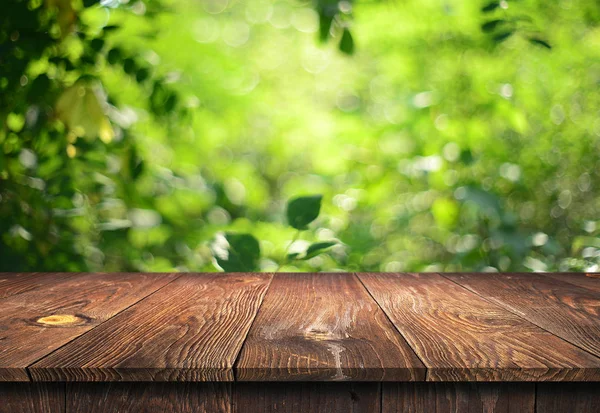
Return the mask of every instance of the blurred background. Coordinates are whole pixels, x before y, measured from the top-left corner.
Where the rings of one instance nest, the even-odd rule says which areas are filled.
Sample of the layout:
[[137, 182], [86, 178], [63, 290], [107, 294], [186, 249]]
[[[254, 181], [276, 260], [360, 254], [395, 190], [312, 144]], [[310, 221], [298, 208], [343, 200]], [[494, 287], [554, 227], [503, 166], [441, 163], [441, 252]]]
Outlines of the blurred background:
[[[302, 271], [600, 271], [600, 6], [596, 0], [501, 0], [274, 1], [270, 0], [7, 0], [0, 17], [0, 271], [219, 271], [218, 253], [241, 254], [242, 269]], [[292, 197], [322, 194], [321, 209], [306, 231], [299, 233], [286, 221], [286, 204]], [[285, 254], [303, 255], [309, 243], [333, 241], [311, 259], [289, 260]], [[232, 242], [231, 234], [248, 234], [248, 238]]]

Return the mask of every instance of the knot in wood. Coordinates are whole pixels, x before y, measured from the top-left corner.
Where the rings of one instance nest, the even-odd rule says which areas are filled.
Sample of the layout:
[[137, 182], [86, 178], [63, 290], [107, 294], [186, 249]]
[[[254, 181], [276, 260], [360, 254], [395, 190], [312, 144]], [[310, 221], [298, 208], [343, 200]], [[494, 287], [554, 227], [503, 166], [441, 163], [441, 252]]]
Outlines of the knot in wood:
[[53, 315], [42, 317], [36, 320], [37, 323], [47, 325], [54, 326], [58, 326], [74, 324], [84, 321], [83, 319], [75, 315], [65, 314], [57, 314]]

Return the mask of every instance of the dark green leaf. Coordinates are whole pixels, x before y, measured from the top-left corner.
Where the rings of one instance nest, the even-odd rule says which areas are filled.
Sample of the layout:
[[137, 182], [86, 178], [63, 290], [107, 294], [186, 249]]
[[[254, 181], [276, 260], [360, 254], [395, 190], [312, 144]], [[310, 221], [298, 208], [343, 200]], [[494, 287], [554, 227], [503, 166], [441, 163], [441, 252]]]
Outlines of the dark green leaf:
[[499, 2], [497, 1], [493, 1], [489, 3], [481, 8], [481, 11], [484, 12], [491, 12], [500, 6]]
[[90, 46], [93, 50], [97, 52], [101, 51], [104, 46], [105, 42], [104, 40], [99, 38], [96, 38], [92, 40], [91, 39]]
[[493, 41], [497, 43], [499, 43], [505, 40], [511, 36], [514, 32], [512, 31], [507, 31], [498, 34], [493, 37]]
[[48, 91], [50, 87], [50, 80], [46, 74], [41, 74], [33, 81], [31, 87], [29, 91], [29, 95], [32, 100], [39, 99], [43, 97]]
[[175, 108], [177, 104], [177, 95], [174, 93], [170, 93], [167, 98], [164, 105], [164, 109], [166, 113], [172, 112]]
[[123, 68], [126, 73], [130, 75], [134, 74], [136, 72], [137, 68], [135, 60], [132, 58], [128, 58], [123, 61]]
[[319, 24], [319, 37], [321, 42], [326, 42], [329, 37], [330, 30], [333, 20], [333, 16], [326, 15], [322, 13], [319, 17], [320, 17]]
[[351, 34], [348, 28], [344, 28], [341, 40], [339, 46], [340, 51], [344, 53], [349, 55], [353, 54], [354, 50], [354, 42]]
[[473, 155], [470, 149], [464, 149], [466, 150], [462, 150], [460, 156], [460, 161], [465, 164], [468, 165], [472, 163], [473, 163], [474, 159]]
[[108, 25], [102, 28], [104, 32], [108, 32], [116, 30], [120, 28], [120, 26], [116, 25]]
[[544, 47], [548, 49], [552, 49], [552, 47], [549, 43], [544, 40], [537, 38], [530, 38], [529, 41], [533, 44], [535, 44]]
[[227, 254], [225, 255], [215, 254], [215, 258], [219, 266], [226, 272], [249, 272], [258, 270], [258, 264], [260, 257], [260, 246], [258, 241], [250, 234], [244, 234], [226, 233], [224, 238], [228, 241]]
[[337, 244], [335, 241], [325, 241], [323, 242], [318, 242], [310, 245], [306, 251], [306, 255], [301, 260], [307, 260], [319, 255], [328, 249], [332, 247]]
[[294, 253], [291, 253], [287, 255], [287, 260], [290, 261], [295, 259], [301, 254], [297, 252]]
[[149, 70], [145, 68], [141, 68], [136, 74], [136, 81], [139, 83], [141, 83], [148, 79], [150, 74]]
[[114, 65], [120, 62], [122, 58], [122, 53], [120, 49], [118, 48], [113, 48], [108, 52], [107, 56], [107, 60], [109, 64]]
[[313, 195], [315, 196], [310, 196], [295, 198], [288, 202], [287, 209], [287, 217], [289, 225], [296, 229], [303, 230], [307, 229], [307, 226], [317, 218], [320, 212], [321, 203], [322, 199], [322, 195]]
[[491, 32], [497, 28], [501, 24], [505, 23], [505, 20], [499, 19], [494, 19], [496, 20], [491, 20], [484, 23], [481, 26], [482, 31], [487, 33]]

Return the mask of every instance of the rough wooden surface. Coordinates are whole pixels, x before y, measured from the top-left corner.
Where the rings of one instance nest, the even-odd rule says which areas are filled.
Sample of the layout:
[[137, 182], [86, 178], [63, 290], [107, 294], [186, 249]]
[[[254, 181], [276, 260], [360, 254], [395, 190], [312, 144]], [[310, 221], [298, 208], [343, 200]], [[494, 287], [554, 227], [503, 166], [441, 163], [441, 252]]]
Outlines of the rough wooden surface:
[[0, 382], [0, 413], [65, 413], [65, 383], [12, 383]]
[[600, 292], [600, 274], [588, 273], [545, 273], [544, 276], [550, 277], [560, 281], [566, 282], [595, 291], [596, 292]]
[[42, 287], [0, 300], [0, 381], [29, 381], [26, 367], [84, 333], [88, 331], [167, 284], [175, 276], [167, 274], [133, 274], [117, 273], [115, 274], [82, 274], [76, 277], [65, 277], [61, 274], [47, 274]]
[[318, 383], [312, 382], [290, 383], [236, 383], [234, 388], [233, 413], [313, 413], [375, 413], [381, 411], [380, 383], [344, 383], [324, 382]]
[[15, 295], [45, 287], [45, 286], [55, 284], [61, 280], [78, 276], [78, 273], [55, 273], [50, 277], [45, 273], [0, 273], [0, 299], [6, 298]]
[[600, 383], [538, 383], [536, 390], [536, 413], [579, 413], [584, 412], [595, 413], [600, 412]]
[[535, 383], [384, 383], [382, 390], [382, 413], [423, 413], [427, 412], [444, 413], [535, 413]]
[[486, 381], [600, 380], [599, 359], [555, 336], [497, 305], [491, 303], [462, 287], [436, 274], [359, 274], [360, 278], [373, 296], [427, 367], [427, 381], [455, 381], [459, 380]]
[[548, 277], [542, 274], [528, 273], [493, 276], [482, 274], [445, 274], [444, 276], [464, 286], [470, 290], [490, 301], [505, 308], [523, 318], [593, 354], [600, 358], [600, 293], [589, 289]]
[[232, 367], [262, 300], [271, 279], [271, 274], [214, 274], [196, 275], [183, 276], [147, 299], [130, 308], [92, 331], [31, 366], [30, 373], [35, 380], [103, 381], [233, 381]]
[[282, 274], [277, 276], [271, 286], [242, 350], [236, 368], [237, 377], [240, 381], [315, 380], [421, 380], [425, 377], [423, 365], [376, 304], [352, 274]]
[[68, 383], [66, 394], [66, 413], [193, 413], [231, 413], [231, 385], [227, 383]]
[[584, 275], [543, 274], [337, 274], [70, 274], [1, 274], [5, 291], [13, 292], [0, 299], [0, 381], [221, 381], [495, 381], [600, 381], [600, 294]]

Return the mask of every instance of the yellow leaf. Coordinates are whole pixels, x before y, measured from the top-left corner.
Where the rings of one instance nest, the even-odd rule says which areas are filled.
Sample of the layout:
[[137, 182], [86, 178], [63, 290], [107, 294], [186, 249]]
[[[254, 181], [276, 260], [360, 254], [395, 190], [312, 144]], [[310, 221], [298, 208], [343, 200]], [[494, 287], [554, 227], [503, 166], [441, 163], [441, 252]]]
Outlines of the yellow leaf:
[[72, 0], [46, 0], [46, 6], [48, 9], [57, 8], [57, 15], [56, 19], [61, 31], [62, 38], [72, 32], [74, 28], [76, 20], [76, 13], [72, 5]]
[[70, 130], [75, 135], [89, 139], [93, 139], [98, 137], [105, 143], [110, 143], [115, 135], [109, 121], [104, 112], [103, 107], [98, 94], [92, 86], [79, 82], [74, 85], [66, 89], [57, 101], [55, 109], [57, 116]]

